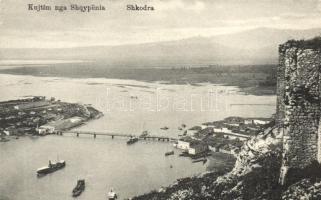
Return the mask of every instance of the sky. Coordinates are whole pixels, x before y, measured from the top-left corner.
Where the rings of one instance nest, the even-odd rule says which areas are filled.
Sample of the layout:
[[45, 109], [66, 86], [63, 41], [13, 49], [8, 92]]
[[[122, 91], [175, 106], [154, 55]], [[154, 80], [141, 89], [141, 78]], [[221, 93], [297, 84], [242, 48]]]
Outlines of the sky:
[[[53, 48], [87, 46], [132, 44], [176, 40], [199, 36], [212, 36], [220, 34], [229, 34], [251, 29], [266, 27], [285, 29], [298, 29], [321, 28], [321, 0], [0, 0], [0, 48]], [[94, 11], [87, 13], [69, 10], [60, 12], [54, 10], [54, 5], [64, 5], [69, 8], [70, 4], [87, 5], [102, 5], [107, 9], [103, 11]], [[154, 7], [155, 11], [129, 11], [125, 9], [128, 4], [146, 5]], [[28, 11], [28, 4], [38, 5], [43, 4], [50, 5], [53, 10], [49, 11]]]

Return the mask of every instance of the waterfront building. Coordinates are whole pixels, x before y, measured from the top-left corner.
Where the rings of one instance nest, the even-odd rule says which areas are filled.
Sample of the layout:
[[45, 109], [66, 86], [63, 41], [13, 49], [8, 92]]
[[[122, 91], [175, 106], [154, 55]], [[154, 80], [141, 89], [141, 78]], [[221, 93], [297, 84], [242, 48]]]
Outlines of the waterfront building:
[[193, 155], [195, 155], [206, 152], [208, 150], [208, 146], [205, 144], [200, 143], [196, 144], [192, 144], [188, 150], [188, 154]]
[[188, 150], [192, 144], [194, 144], [200, 142], [188, 136], [185, 137], [183, 137], [178, 140], [176, 147], [183, 150]]

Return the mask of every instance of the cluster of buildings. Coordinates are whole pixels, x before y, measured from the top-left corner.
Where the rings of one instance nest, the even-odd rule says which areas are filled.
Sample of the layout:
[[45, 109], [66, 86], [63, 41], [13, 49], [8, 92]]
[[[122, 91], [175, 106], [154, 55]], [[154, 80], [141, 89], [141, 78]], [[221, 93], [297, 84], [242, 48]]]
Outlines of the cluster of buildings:
[[90, 106], [62, 102], [53, 98], [47, 99], [42, 96], [23, 97], [22, 99], [0, 102], [0, 135], [13, 135], [36, 134], [44, 135], [53, 133], [59, 130], [68, 129], [81, 124], [86, 120], [95, 117], [101, 113]]
[[189, 129], [188, 130], [186, 136], [180, 138], [174, 146], [187, 152], [191, 155], [195, 155], [203, 153], [210, 150], [216, 152], [228, 153], [233, 155], [237, 154], [243, 144], [243, 142], [247, 140], [252, 136], [257, 134], [268, 125], [273, 122], [272, 118], [250, 118], [232, 117], [228, 117], [223, 120], [219, 121], [203, 123], [201, 126], [195, 126]]

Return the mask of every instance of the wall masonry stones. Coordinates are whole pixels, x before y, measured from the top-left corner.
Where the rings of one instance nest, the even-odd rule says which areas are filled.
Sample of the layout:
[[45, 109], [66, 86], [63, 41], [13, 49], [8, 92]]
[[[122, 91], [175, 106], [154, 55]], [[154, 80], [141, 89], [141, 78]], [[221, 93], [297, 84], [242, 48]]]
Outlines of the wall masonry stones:
[[320, 143], [321, 135], [320, 119], [321, 79], [320, 73], [321, 61], [321, 54], [319, 49], [304, 46], [304, 42], [291, 41], [279, 46], [279, 62], [277, 82], [277, 106], [276, 121], [279, 131], [283, 131], [283, 161], [281, 171], [280, 182], [283, 184], [286, 178], [287, 171], [291, 168], [303, 168], [315, 160], [321, 161], [321, 147]]

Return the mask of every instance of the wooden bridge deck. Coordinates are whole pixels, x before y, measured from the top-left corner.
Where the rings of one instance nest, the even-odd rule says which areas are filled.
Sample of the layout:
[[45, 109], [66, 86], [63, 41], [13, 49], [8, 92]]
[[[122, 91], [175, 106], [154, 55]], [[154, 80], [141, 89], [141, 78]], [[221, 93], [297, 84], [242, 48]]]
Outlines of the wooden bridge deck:
[[79, 131], [72, 130], [68, 131], [63, 131], [56, 133], [59, 135], [68, 134], [72, 134], [77, 136], [78, 137], [81, 135], [91, 135], [95, 138], [98, 136], [109, 136], [113, 139], [115, 137], [123, 137], [128, 138], [137, 137], [141, 140], [154, 140], [163, 141], [174, 142], [178, 140], [179, 139], [165, 136], [163, 136], [149, 135], [141, 137], [135, 134], [127, 134], [110, 132], [106, 132], [84, 131]]

